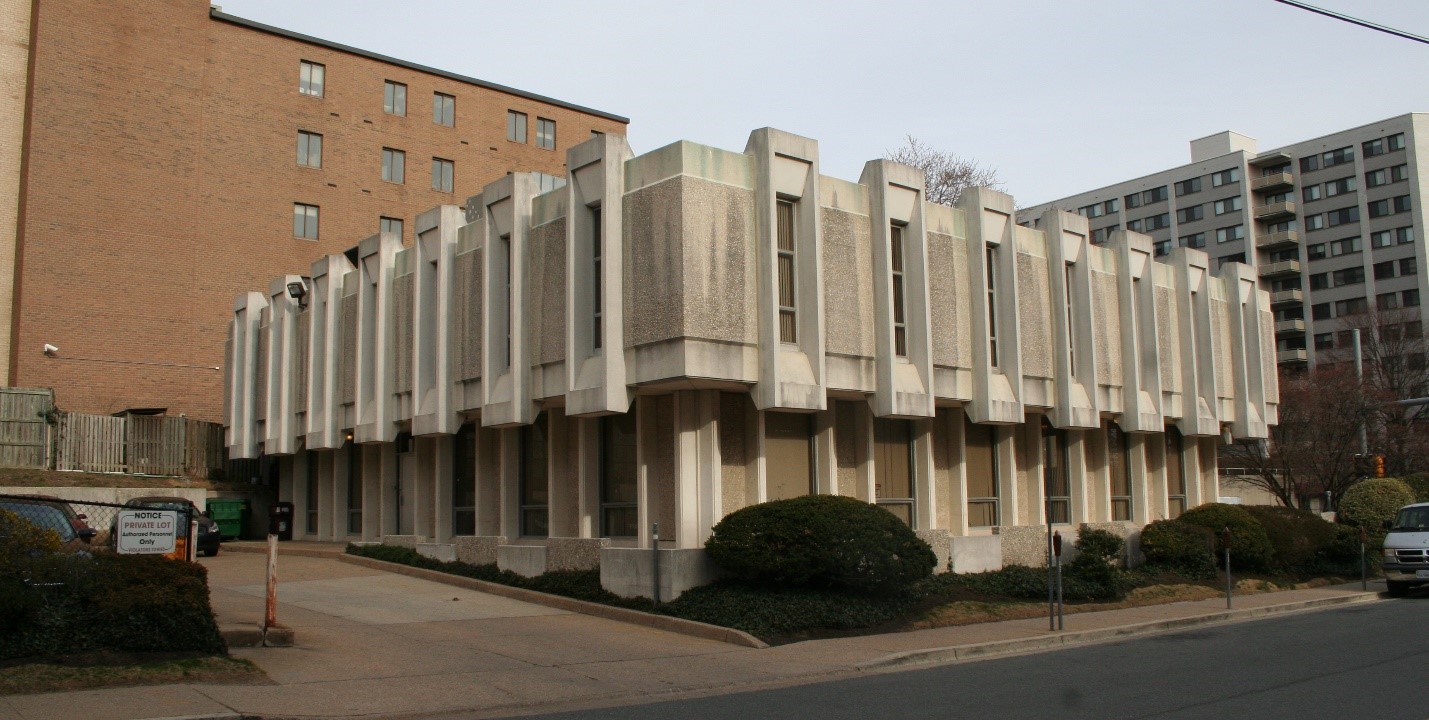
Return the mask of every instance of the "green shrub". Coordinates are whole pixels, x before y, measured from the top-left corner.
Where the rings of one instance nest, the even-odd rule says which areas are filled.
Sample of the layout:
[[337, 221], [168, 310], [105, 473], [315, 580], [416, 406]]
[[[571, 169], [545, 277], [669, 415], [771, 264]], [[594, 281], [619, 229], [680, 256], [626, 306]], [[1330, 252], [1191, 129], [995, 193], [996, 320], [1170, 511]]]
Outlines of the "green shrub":
[[1302, 571], [1312, 564], [1319, 552], [1334, 539], [1334, 525], [1307, 511], [1288, 507], [1252, 505], [1244, 508], [1261, 524], [1274, 550], [1273, 566], [1280, 570], [1296, 572]]
[[1180, 574], [1192, 579], [1200, 579], [1213, 576], [1215, 572], [1215, 563], [1212, 553], [1214, 539], [1211, 531], [1205, 527], [1173, 519], [1154, 521], [1143, 529], [1140, 540], [1140, 548], [1148, 566]]
[[[1361, 568], [1361, 541], [1359, 529], [1348, 525], [1337, 524], [1331, 526], [1333, 531], [1330, 538], [1317, 552], [1314, 558], [1302, 571], [1307, 574], [1324, 575], [1334, 575], [1352, 577], [1359, 575]], [[1377, 548], [1366, 548], [1365, 558], [1367, 569], [1370, 573], [1376, 572], [1382, 559]]]
[[930, 575], [937, 561], [933, 551], [907, 525], [886, 510], [854, 498], [828, 495], [812, 495], [754, 505], [731, 513], [717, 524], [705, 546], [712, 560], [730, 574], [745, 581], [781, 587], [797, 587], [843, 589], [866, 592], [887, 592]]
[[1075, 558], [1066, 567], [1063, 580], [1063, 596], [1068, 599], [1117, 599], [1124, 596], [1129, 587], [1121, 566], [1125, 545], [1124, 539], [1108, 530], [1090, 528], [1082, 525], [1075, 546], [1078, 552]]
[[1408, 475], [1401, 478], [1411, 489], [1415, 495], [1415, 502], [1429, 502], [1429, 473], [1425, 473], [1421, 472]]
[[1383, 526], [1384, 522], [1393, 518], [1401, 507], [1416, 502], [1413, 490], [1401, 480], [1392, 478], [1374, 478], [1364, 480], [1350, 487], [1341, 497], [1338, 507], [1338, 519], [1340, 523], [1365, 530], [1370, 539], [1371, 547], [1381, 547], [1386, 531]]
[[912, 600], [905, 594], [872, 595], [805, 588], [754, 586], [736, 581], [723, 581], [688, 590], [675, 600], [659, 607], [657, 612], [696, 621], [742, 630], [768, 641], [791, 639], [812, 631], [848, 630], [872, 627], [899, 619], [913, 607]]
[[1265, 531], [1251, 514], [1242, 506], [1214, 503], [1192, 508], [1181, 515], [1178, 520], [1210, 530], [1217, 539], [1218, 559], [1219, 564], [1220, 537], [1224, 528], [1229, 528], [1231, 533], [1230, 553], [1233, 567], [1240, 570], [1263, 571], [1271, 568], [1274, 556], [1274, 549]]

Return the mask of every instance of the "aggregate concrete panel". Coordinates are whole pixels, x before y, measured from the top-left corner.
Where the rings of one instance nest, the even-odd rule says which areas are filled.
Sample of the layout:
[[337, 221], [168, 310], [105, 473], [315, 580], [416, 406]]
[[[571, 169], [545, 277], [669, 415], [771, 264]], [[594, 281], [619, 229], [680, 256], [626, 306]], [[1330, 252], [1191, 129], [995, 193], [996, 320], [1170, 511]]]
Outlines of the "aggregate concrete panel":
[[1002, 563], [1006, 565], [1021, 565], [1035, 567], [1046, 567], [1046, 525], [1020, 525], [1018, 526], [1002, 526], [997, 530], [1001, 539]]
[[626, 235], [624, 248], [627, 277], [639, 281], [624, 283], [625, 347], [631, 348], [680, 337], [684, 328], [683, 249], [684, 241], [683, 186], [678, 177], [627, 194], [622, 210]]
[[826, 207], [822, 211], [823, 270], [824, 274], [825, 348], [827, 353], [872, 358], [875, 353], [873, 295], [872, 240], [868, 217]]
[[683, 337], [753, 345], [758, 343], [757, 306], [757, 267], [754, 259], [755, 236], [754, 197], [750, 190], [699, 178], [682, 177], [683, 224], [682, 271]]
[[966, 319], [958, 314], [954, 266], [954, 245], [964, 243], [948, 234], [929, 232], [927, 236], [928, 250], [927, 262], [929, 279], [928, 298], [931, 321], [932, 360], [935, 366], [955, 367], [958, 361], [957, 337], [961, 334], [968, 334], [969, 327], [959, 321]]
[[546, 562], [548, 571], [572, 570], [590, 570], [599, 568], [601, 550], [610, 546], [610, 540], [606, 538], [553, 538], [547, 540], [547, 555]]
[[1215, 372], [1217, 396], [1223, 398], [1229, 398], [1234, 396], [1234, 365], [1232, 345], [1233, 340], [1230, 303], [1223, 299], [1213, 297], [1211, 301], [1211, 309], [1212, 331], [1214, 339], [1216, 363]]
[[924, 530], [915, 530], [915, 534], [931, 547], [937, 559], [934, 569], [934, 574], [948, 571], [952, 564], [951, 533], [945, 529], [926, 529]]
[[1019, 307], [1020, 344], [1023, 375], [1041, 378], [1053, 378], [1051, 315], [1053, 307], [1046, 259], [1020, 252], [1016, 256], [1016, 269], [1018, 281], [1017, 296]]
[[749, 460], [747, 453], [747, 420], [746, 407], [749, 402], [747, 395], [737, 393], [720, 393], [719, 434], [721, 485], [721, 504], [722, 514], [728, 514], [753, 503], [748, 490], [747, 464]]
[[1177, 393], [1182, 392], [1181, 381], [1181, 336], [1177, 329], [1178, 305], [1175, 294], [1171, 288], [1157, 284], [1155, 288], [1155, 310], [1158, 335], [1159, 371], [1161, 391]]
[[402, 548], [415, 550], [418, 540], [417, 536], [413, 535], [400, 535], [392, 534], [382, 536], [382, 544]]
[[457, 560], [471, 565], [488, 565], [497, 563], [497, 549], [506, 543], [506, 538], [498, 536], [460, 536], [453, 539]]
[[1093, 270], [1092, 275], [1092, 285], [1095, 317], [1094, 330], [1097, 376], [1101, 384], [1119, 387], [1123, 384], [1121, 339], [1121, 319], [1119, 294], [1115, 275]]
[[537, 365], [563, 361], [565, 357], [566, 251], [566, 218], [560, 218], [549, 223], [533, 228], [529, 236], [531, 259], [530, 305], [526, 315], [528, 321], [535, 324], [529, 335], [538, 343], [532, 354]]

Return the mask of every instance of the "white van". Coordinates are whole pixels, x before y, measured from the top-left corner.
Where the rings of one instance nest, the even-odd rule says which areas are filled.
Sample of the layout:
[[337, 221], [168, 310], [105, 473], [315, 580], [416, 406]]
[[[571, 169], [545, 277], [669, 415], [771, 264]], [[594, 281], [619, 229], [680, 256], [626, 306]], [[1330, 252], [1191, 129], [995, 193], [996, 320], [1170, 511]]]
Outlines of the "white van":
[[1429, 583], [1429, 503], [1417, 503], [1401, 508], [1392, 522], [1388, 523], [1388, 533], [1384, 539], [1383, 569], [1387, 582], [1389, 596], [1399, 596], [1405, 594], [1411, 587]]

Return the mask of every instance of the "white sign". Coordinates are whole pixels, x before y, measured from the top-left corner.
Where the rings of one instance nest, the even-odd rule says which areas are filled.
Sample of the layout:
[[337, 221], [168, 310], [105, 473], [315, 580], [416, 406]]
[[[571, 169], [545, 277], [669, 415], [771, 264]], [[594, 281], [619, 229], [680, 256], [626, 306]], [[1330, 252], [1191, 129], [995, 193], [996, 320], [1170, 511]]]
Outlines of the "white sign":
[[174, 551], [176, 545], [178, 512], [169, 510], [136, 509], [119, 511], [117, 525], [117, 552], [124, 554], [166, 554]]

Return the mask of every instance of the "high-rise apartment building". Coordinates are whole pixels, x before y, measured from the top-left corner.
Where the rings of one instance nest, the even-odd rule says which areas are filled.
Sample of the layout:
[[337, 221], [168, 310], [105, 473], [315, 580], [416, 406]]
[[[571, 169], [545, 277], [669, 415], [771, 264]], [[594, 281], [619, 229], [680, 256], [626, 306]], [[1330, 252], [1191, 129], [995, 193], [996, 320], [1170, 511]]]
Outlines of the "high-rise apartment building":
[[1213, 270], [1226, 263], [1241, 262], [1255, 267], [1273, 303], [1278, 361], [1305, 365], [1334, 350], [1347, 350], [1349, 317], [1373, 311], [1390, 311], [1405, 321], [1404, 333], [1422, 333], [1423, 313], [1421, 299], [1429, 292], [1425, 272], [1425, 159], [1429, 157], [1429, 113], [1411, 113], [1262, 152], [1252, 138], [1228, 131], [1190, 142], [1192, 163], [1019, 211], [1019, 222], [1035, 225], [1044, 211], [1058, 207], [1088, 217], [1093, 243], [1105, 242], [1112, 232], [1126, 229], [1151, 236], [1158, 257], [1180, 246], [1206, 251]]
[[355, 240], [387, 230], [413, 243], [415, 215], [435, 205], [457, 203], [513, 170], [564, 176], [565, 150], [600, 133], [625, 134], [624, 117], [239, 19], [200, 0], [151, 0], [125, 4], [94, 0], [2, 0], [0, 9], [0, 84], [8, 98], [0, 128], [0, 315], [0, 379], [12, 385], [54, 387], [62, 409], [106, 413], [141, 406], [215, 420], [220, 416], [225, 325], [236, 294], [283, 272], [351, 247]]

